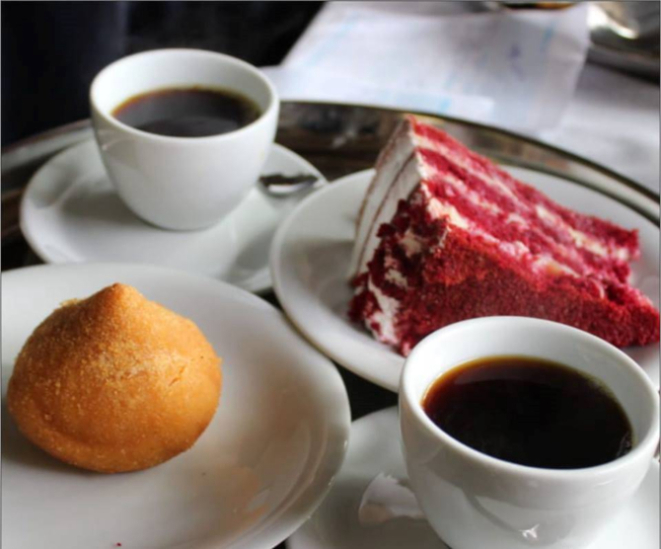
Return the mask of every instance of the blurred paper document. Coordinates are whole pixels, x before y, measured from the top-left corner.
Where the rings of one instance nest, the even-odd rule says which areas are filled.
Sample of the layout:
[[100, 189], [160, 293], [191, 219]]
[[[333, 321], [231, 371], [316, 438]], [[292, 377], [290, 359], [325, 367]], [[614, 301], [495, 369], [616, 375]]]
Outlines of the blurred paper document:
[[584, 62], [588, 43], [585, 5], [547, 12], [534, 10], [467, 13], [449, 15], [432, 3], [401, 3], [342, 2], [327, 4], [289, 54], [282, 66], [269, 72], [285, 99], [329, 100], [386, 106], [456, 116], [515, 129], [534, 131], [555, 126], [572, 95], [578, 75]]

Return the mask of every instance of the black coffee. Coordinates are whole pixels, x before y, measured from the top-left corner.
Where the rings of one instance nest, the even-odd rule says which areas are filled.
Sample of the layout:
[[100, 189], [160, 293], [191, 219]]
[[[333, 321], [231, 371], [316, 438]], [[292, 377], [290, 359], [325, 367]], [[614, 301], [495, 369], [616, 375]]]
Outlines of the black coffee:
[[202, 137], [227, 133], [247, 125], [259, 117], [260, 111], [256, 104], [246, 97], [228, 90], [193, 87], [189, 88], [172, 88], [156, 90], [132, 97], [115, 108], [112, 114], [121, 122], [143, 131], [167, 136], [182, 137]]
[[556, 469], [569, 469], [591, 467], [609, 462], [628, 453], [632, 446], [632, 427], [622, 407], [611, 392], [598, 381], [564, 365], [525, 357], [494, 357], [466, 363], [445, 373], [431, 385], [423, 399], [423, 408], [433, 422], [452, 437], [481, 452], [500, 459], [527, 466]]

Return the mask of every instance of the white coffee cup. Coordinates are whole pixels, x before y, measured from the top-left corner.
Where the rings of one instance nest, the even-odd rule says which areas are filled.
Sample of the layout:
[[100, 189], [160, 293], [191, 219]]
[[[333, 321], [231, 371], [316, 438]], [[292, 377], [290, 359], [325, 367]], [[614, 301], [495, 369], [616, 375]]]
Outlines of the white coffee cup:
[[[92, 120], [103, 163], [120, 196], [129, 208], [141, 218], [160, 227], [177, 230], [199, 229], [213, 225], [240, 203], [257, 181], [274, 139], [280, 104], [275, 88], [259, 70], [247, 63], [224, 54], [192, 49], [166, 49], [145, 52], [123, 58], [103, 69], [92, 82], [90, 93]], [[129, 98], [147, 92], [164, 88], [194, 86], [228, 89], [238, 92], [255, 102], [262, 112], [259, 118], [248, 125], [228, 133], [205, 137], [171, 137], [145, 132], [122, 123], [112, 115], [113, 110]]]
[[[429, 522], [440, 537], [453, 549], [577, 549], [591, 542], [637, 489], [649, 468], [659, 437], [659, 399], [654, 387], [640, 367], [623, 352], [593, 335], [558, 323], [522, 317], [488, 317], [461, 322], [435, 332], [418, 344], [407, 359], [402, 376], [399, 394], [401, 428], [406, 465], [412, 488]], [[528, 467], [496, 459], [466, 446], [441, 430], [425, 413], [421, 403], [429, 386], [445, 372], [465, 362], [500, 355], [517, 355], [540, 358], [565, 364], [597, 378], [609, 388], [622, 405], [633, 427], [634, 441], [632, 450], [624, 456], [606, 464], [582, 469], [563, 470]]]

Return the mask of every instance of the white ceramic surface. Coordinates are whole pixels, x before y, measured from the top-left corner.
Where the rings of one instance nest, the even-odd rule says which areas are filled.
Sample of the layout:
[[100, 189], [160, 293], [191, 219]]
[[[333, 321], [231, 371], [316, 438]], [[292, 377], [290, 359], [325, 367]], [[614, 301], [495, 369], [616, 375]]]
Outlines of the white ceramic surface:
[[[268, 265], [268, 252], [275, 230], [280, 222], [302, 198], [298, 195], [285, 199], [273, 199], [255, 188], [244, 201], [220, 223], [206, 230], [178, 232], [162, 230], [140, 220], [122, 202], [107, 177], [94, 140], [87, 140], [59, 154], [45, 164], [33, 177], [26, 189], [21, 206], [21, 229], [33, 250], [46, 262], [57, 263], [108, 261], [150, 263], [189, 271], [220, 279], [254, 292], [263, 291], [272, 286]], [[319, 185], [326, 183], [322, 176], [310, 163], [278, 144], [272, 146], [262, 173], [278, 173], [289, 175], [304, 173], [319, 176]]]
[[[410, 488], [401, 449], [397, 408], [389, 408], [364, 417], [352, 424], [350, 442], [346, 458], [329, 494], [311, 518], [287, 541], [288, 549], [363, 549], [368, 548], [391, 549], [449, 549], [436, 535], [417, 506]], [[609, 523], [589, 549], [659, 549], [659, 465], [656, 460], [651, 463], [645, 480], [631, 501], [616, 518]], [[482, 546], [474, 549], [485, 549], [490, 546]]]
[[[397, 391], [404, 358], [386, 346], [374, 340], [366, 331], [350, 322], [346, 314], [352, 291], [348, 283], [348, 267], [352, 250], [357, 213], [374, 171], [367, 170], [343, 178], [304, 200], [278, 229], [271, 251], [271, 269], [275, 290], [283, 307], [292, 321], [304, 335], [327, 355], [356, 374], [392, 391]], [[585, 213], [598, 215], [629, 228], [638, 228], [642, 255], [633, 265], [633, 284], [640, 288], [659, 306], [659, 228], [630, 208], [595, 191], [553, 176], [526, 169], [505, 167], [513, 175], [533, 185], [561, 204]], [[657, 386], [659, 382], [659, 345], [629, 348], [624, 351], [638, 362]]]
[[[480, 547], [495, 549], [578, 549], [587, 546], [627, 503], [645, 477], [659, 440], [659, 398], [655, 387], [634, 361], [614, 346], [591, 334], [559, 323], [524, 317], [486, 317], [459, 322], [432, 333], [420, 342], [406, 359], [399, 390], [400, 419], [405, 460], [411, 485], [428, 520], [440, 537], [454, 549], [474, 549]], [[452, 368], [477, 359], [505, 355], [527, 356], [566, 364], [602, 382], [621, 404], [634, 429], [632, 450], [616, 460], [595, 467], [567, 470], [528, 467], [497, 459], [466, 446], [437, 427], [425, 412], [421, 404], [425, 394], [434, 381]]]
[[[165, 49], [143, 52], [120, 59], [104, 69], [95, 77], [90, 90], [91, 118], [105, 166], [123, 201], [140, 217], [160, 227], [177, 230], [199, 229], [213, 225], [237, 206], [254, 186], [274, 139], [279, 111], [279, 101], [275, 88], [258, 69], [238, 59], [218, 53], [191, 49]], [[123, 102], [136, 95], [158, 89], [187, 86], [200, 86], [229, 89], [241, 93], [254, 101], [263, 113], [258, 119], [244, 127], [226, 134], [193, 138], [170, 137], [144, 132], [122, 123], [112, 116], [112, 111]]]
[[60, 463], [36, 448], [20, 435], [3, 405], [2, 420], [2, 547], [28, 549], [80, 549], [121, 547], [128, 548], [272, 548], [293, 532], [320, 503], [343, 460], [350, 427], [350, 410], [346, 392], [335, 366], [308, 345], [292, 328], [281, 313], [262, 300], [242, 290], [205, 278], [151, 266], [108, 264], [41, 266], [2, 273], [2, 359], [3, 399], [16, 355], [33, 328], [65, 299], [86, 296], [115, 281], [131, 284], [150, 298], [195, 321], [224, 359], [222, 397], [212, 423], [191, 450], [153, 469], [127, 474], [105, 475], [88, 472]]

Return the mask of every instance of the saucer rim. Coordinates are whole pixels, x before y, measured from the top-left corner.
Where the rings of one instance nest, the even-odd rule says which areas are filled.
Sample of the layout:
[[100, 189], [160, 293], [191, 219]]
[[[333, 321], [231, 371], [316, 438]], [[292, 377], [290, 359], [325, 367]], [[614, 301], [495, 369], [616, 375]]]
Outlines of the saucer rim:
[[[34, 172], [25, 186], [20, 200], [19, 211], [19, 228], [31, 251], [45, 264], [59, 265], [110, 262], [117, 262], [112, 260], [94, 259], [89, 261], [84, 258], [72, 261], [64, 261], [50, 254], [42, 244], [34, 224], [32, 206], [29, 202], [39, 184], [43, 184], [44, 172], [51, 170], [54, 163], [65, 158], [67, 165], [72, 165], [82, 149], [96, 143], [96, 138], [92, 135], [60, 151], [51, 157]], [[271, 274], [268, 254], [262, 267], [254, 272], [253, 276], [249, 279], [254, 281], [239, 285], [220, 278], [215, 279], [255, 294], [260, 295], [273, 290], [273, 282]], [[318, 178], [317, 184], [320, 190], [328, 186], [328, 181], [318, 168], [302, 156], [284, 145], [274, 142], [271, 150], [287, 158]], [[130, 213], [151, 229], [159, 230], [165, 233], [171, 232], [175, 234], [199, 231], [171, 231], [154, 225], [140, 218], [129, 209]], [[275, 231], [286, 220], [290, 212], [284, 212], [280, 218], [279, 224]], [[167, 269], [176, 267], [154, 263], [152, 264]], [[199, 276], [205, 276], [202, 272], [186, 271]], [[250, 195], [257, 187], [256, 185], [243, 202], [247, 201]], [[213, 226], [203, 230], [214, 230]], [[64, 189], [71, 188], [70, 182]], [[240, 203], [234, 211], [242, 207]]]

